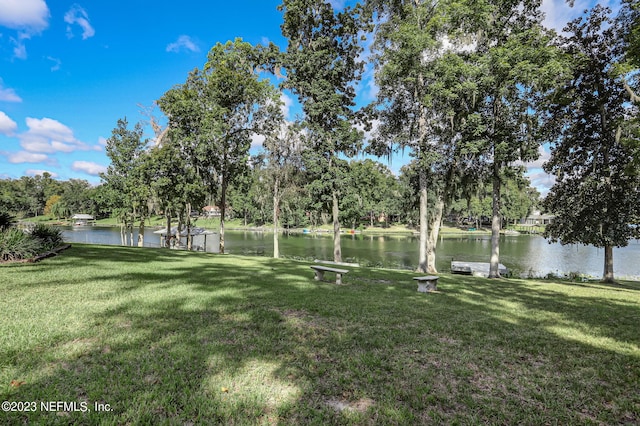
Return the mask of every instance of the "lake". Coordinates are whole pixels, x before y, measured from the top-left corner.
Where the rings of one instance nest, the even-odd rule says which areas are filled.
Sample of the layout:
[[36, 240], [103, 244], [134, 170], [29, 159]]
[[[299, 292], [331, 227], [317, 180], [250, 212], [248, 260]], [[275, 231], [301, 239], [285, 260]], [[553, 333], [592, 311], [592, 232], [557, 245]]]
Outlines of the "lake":
[[[515, 276], [544, 276], [550, 273], [557, 274], [579, 273], [598, 278], [602, 277], [604, 250], [589, 246], [550, 244], [542, 237], [535, 235], [503, 235], [500, 241], [500, 262], [510, 269]], [[403, 235], [352, 235], [344, 234], [342, 238], [343, 261], [356, 262], [363, 265], [404, 269], [413, 269], [417, 266], [418, 250], [418, 237]], [[436, 266], [440, 272], [449, 272], [451, 260], [488, 262], [491, 248], [490, 235], [471, 234], [444, 238], [438, 242], [436, 256]], [[286, 234], [280, 237], [280, 252], [283, 257], [306, 259], [322, 259], [329, 260], [333, 258], [333, 240], [330, 234], [313, 234]], [[264, 232], [226, 230], [225, 235], [225, 252], [232, 254], [273, 256], [272, 233]], [[119, 227], [61, 227], [65, 241], [100, 244], [119, 245], [121, 241]], [[633, 239], [627, 247], [614, 249], [614, 268], [616, 277], [640, 280], [640, 243]], [[154, 229], [145, 229], [145, 247], [160, 247], [160, 236], [153, 233]], [[216, 252], [219, 243], [218, 234], [207, 236], [206, 251]], [[194, 244], [204, 246], [203, 236], [195, 236]]]

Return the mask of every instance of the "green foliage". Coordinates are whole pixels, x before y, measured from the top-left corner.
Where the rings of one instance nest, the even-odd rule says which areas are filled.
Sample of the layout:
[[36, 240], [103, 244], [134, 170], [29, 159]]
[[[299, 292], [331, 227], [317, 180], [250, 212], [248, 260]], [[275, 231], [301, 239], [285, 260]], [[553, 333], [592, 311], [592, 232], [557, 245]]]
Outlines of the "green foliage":
[[176, 86], [163, 95], [157, 103], [169, 119], [170, 137], [184, 156], [184, 160], [195, 172], [210, 194], [214, 195], [221, 212], [220, 252], [224, 252], [224, 221], [226, 213], [228, 189], [234, 180], [247, 173], [248, 153], [254, 134], [267, 134], [278, 127], [281, 119], [278, 95], [269, 81], [260, 77], [260, 68], [263, 57], [260, 50], [239, 38], [224, 44], [218, 43], [210, 50], [207, 61], [202, 70], [196, 69], [191, 72], [184, 84]]
[[10, 228], [15, 225], [15, 217], [12, 215], [6, 212], [0, 212], [0, 231], [4, 231]]
[[1, 232], [0, 233], [0, 261], [13, 261], [31, 258], [41, 252], [42, 246], [40, 240], [34, 238], [22, 231], [16, 228], [10, 228]]
[[41, 175], [33, 176], [24, 176], [19, 179], [15, 180], [8, 179], [4, 180], [0, 180], [0, 210], [6, 211], [20, 217], [29, 216], [37, 216], [43, 213], [46, 201], [50, 196], [60, 192], [64, 183], [54, 180], [49, 173], [46, 172]]
[[[132, 227], [134, 220], [148, 218], [147, 204], [151, 194], [149, 188], [152, 172], [147, 168], [146, 159], [148, 141], [142, 138], [143, 132], [141, 124], [137, 123], [132, 130], [128, 128], [127, 118], [118, 120], [117, 127], [112, 130], [112, 135], [107, 139], [106, 152], [111, 161], [106, 173], [100, 174], [105, 186], [100, 192], [112, 210], [126, 226]], [[71, 209], [71, 205], [66, 207]]]
[[[628, 146], [620, 142], [619, 131], [628, 117], [625, 92], [613, 65], [621, 53], [617, 27], [609, 17], [610, 10], [597, 5], [589, 15], [571, 22], [566, 29], [570, 35], [562, 41], [564, 47], [573, 57], [573, 80], [554, 92], [551, 110], [554, 116], [562, 118], [558, 125], [557, 141], [552, 147], [552, 156], [545, 166], [546, 171], [556, 176], [556, 181], [544, 203], [546, 209], [556, 215], [555, 222], [546, 228], [545, 235], [553, 241], [559, 241], [564, 244], [579, 243], [608, 248], [627, 245], [630, 238], [637, 235], [637, 228], [630, 226], [639, 222], [637, 212], [640, 205], [638, 190], [638, 176], [636, 172], [629, 173], [633, 159]], [[613, 259], [605, 256], [605, 280], [613, 280]]]
[[31, 237], [36, 239], [40, 242], [41, 250], [39, 251], [49, 251], [61, 245], [63, 241], [62, 232], [58, 229], [48, 225], [40, 223], [38, 223], [29, 233]]

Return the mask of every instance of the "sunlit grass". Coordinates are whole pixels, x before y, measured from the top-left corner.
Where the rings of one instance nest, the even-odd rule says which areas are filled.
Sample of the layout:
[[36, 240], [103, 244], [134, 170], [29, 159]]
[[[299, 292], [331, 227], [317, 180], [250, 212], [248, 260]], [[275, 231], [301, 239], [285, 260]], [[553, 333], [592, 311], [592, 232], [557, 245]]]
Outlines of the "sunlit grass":
[[[0, 424], [452, 424], [632, 424], [640, 422], [640, 283], [627, 282], [617, 285], [521, 280], [494, 280], [442, 274], [437, 294], [417, 293], [412, 272], [356, 268], [343, 277], [345, 285], [314, 281], [308, 262], [149, 249], [76, 245], [61, 255], [38, 264], [0, 265], [0, 399], [13, 402], [42, 401], [87, 402], [91, 411], [27, 412], [0, 412]], [[110, 404], [111, 412], [95, 412], [93, 404]]]

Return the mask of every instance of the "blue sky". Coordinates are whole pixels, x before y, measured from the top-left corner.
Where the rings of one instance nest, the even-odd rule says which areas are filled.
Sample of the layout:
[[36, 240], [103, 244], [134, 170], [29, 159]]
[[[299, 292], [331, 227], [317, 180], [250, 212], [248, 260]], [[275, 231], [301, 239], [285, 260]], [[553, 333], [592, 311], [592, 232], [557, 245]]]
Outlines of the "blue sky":
[[[110, 163], [103, 146], [119, 118], [126, 117], [131, 124], [145, 119], [139, 105], [148, 107], [174, 85], [183, 83], [189, 71], [204, 64], [208, 50], [216, 43], [240, 37], [254, 44], [270, 40], [285, 48], [285, 42], [280, 33], [281, 13], [276, 10], [280, 0], [248, 0], [235, 2], [203, 1], [176, 2], [131, 0], [127, 1], [0, 0], [0, 178], [17, 178], [49, 171], [56, 179], [80, 178], [95, 184], [101, 182], [98, 175]], [[573, 9], [562, 0], [545, 0], [543, 9], [547, 14], [548, 25], [559, 29], [588, 6], [588, 1], [577, 1]], [[531, 165], [530, 175], [537, 186], [543, 189], [551, 183], [538, 167], [539, 163]], [[364, 82], [360, 98], [367, 102], [372, 85]], [[407, 159], [398, 157], [390, 165], [396, 172]], [[331, 0], [335, 7], [341, 7], [345, 0]], [[290, 97], [285, 97], [288, 106], [295, 103]]]

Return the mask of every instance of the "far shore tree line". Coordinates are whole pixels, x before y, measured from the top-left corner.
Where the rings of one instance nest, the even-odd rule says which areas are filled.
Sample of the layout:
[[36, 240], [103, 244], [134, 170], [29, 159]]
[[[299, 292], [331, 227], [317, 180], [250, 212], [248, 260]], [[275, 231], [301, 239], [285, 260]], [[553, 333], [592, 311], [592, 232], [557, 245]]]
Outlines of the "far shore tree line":
[[[274, 252], [277, 257], [277, 236], [282, 224], [316, 223], [329, 216], [334, 228], [334, 261], [342, 260], [339, 228], [382, 214], [416, 226], [420, 233], [417, 271], [435, 273], [435, 249], [443, 216], [454, 209], [491, 217], [490, 277], [499, 278], [499, 233], [504, 219], [518, 219], [535, 204], [537, 196], [523, 175], [523, 164], [538, 159], [542, 144], [550, 146], [551, 157], [543, 166], [556, 180], [542, 206], [557, 217], [544, 233], [552, 241], [589, 244], [605, 249], [603, 281], [614, 281], [612, 247], [627, 245], [630, 238], [638, 236], [640, 200], [640, 127], [638, 123], [640, 50], [640, 11], [637, 2], [624, 0], [618, 16], [599, 4], [568, 25], [561, 36], [544, 26], [539, 0], [446, 0], [435, 3], [411, 0], [367, 0], [338, 10], [327, 0], [283, 0], [279, 8], [283, 15], [282, 34], [287, 40], [286, 48], [250, 44], [239, 39], [213, 46], [202, 69], [192, 70], [184, 83], [174, 86], [156, 102], [168, 122], [164, 129], [150, 116], [155, 136], [145, 140], [140, 122], [131, 128], [126, 119], [119, 120], [106, 146], [111, 163], [98, 190], [106, 209], [118, 216], [128, 228], [144, 226], [155, 204], [166, 215], [168, 231], [177, 215], [189, 229], [191, 211], [207, 202], [221, 207], [220, 251], [224, 253], [224, 225], [228, 205], [248, 220], [274, 223]], [[389, 159], [401, 149], [414, 159], [395, 178], [380, 161], [359, 160], [361, 153]], [[374, 75], [377, 100], [361, 108], [355, 97], [365, 75]], [[283, 89], [296, 96], [303, 111], [294, 122], [287, 121], [280, 106]], [[249, 157], [250, 143], [258, 137], [265, 139], [261, 156]]]

